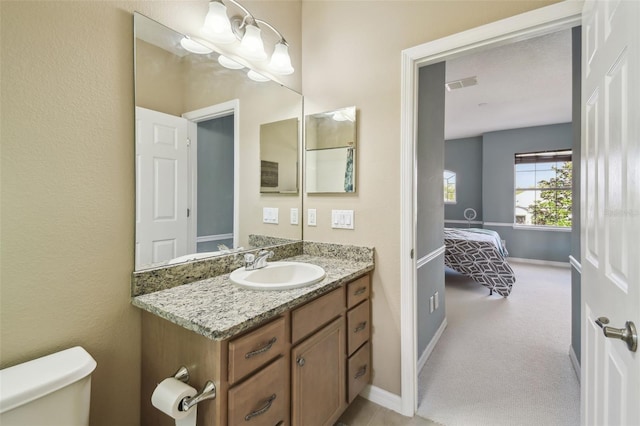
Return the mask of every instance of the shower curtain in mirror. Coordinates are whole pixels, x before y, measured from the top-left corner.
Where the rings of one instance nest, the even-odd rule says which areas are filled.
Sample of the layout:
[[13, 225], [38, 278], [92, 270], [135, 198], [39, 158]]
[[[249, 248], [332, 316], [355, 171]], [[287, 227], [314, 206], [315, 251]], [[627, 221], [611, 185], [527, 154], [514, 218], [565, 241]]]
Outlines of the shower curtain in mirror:
[[353, 164], [354, 148], [347, 148], [347, 156], [344, 186], [345, 192], [353, 192], [353, 186], [354, 188], [353, 179], [354, 179], [353, 172]]

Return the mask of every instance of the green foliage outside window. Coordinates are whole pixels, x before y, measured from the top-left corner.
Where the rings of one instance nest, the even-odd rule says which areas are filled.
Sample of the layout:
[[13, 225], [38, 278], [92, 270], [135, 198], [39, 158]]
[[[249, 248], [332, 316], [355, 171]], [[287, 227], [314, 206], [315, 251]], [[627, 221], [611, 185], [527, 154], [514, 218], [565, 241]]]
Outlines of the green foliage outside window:
[[556, 176], [547, 180], [541, 180], [538, 185], [540, 192], [540, 199], [529, 205], [529, 210], [532, 214], [532, 224], [540, 225], [566, 227], [570, 227], [572, 218], [572, 193], [571, 189], [572, 177], [572, 162], [564, 162], [560, 168], [553, 166], [552, 169], [556, 171]]

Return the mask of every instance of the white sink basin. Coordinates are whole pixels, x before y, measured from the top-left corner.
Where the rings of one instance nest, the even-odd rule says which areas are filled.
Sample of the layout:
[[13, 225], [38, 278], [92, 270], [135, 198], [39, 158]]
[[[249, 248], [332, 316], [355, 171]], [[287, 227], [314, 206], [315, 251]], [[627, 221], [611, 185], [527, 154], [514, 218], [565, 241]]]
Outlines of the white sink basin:
[[235, 284], [244, 288], [256, 290], [281, 290], [302, 287], [316, 283], [323, 280], [326, 274], [323, 268], [313, 264], [297, 262], [279, 261], [269, 263], [264, 268], [253, 270], [247, 270], [243, 267], [235, 270], [230, 274], [230, 280]]

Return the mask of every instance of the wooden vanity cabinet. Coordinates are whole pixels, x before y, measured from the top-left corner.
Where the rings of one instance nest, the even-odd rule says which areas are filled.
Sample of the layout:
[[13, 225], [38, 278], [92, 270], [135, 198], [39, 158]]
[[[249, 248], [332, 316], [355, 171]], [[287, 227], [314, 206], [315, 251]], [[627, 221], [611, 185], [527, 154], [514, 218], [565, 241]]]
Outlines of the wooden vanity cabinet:
[[345, 356], [346, 352], [345, 289], [341, 287], [332, 291], [292, 311], [292, 339], [293, 343], [291, 371], [292, 383], [292, 424], [297, 425], [333, 425], [346, 407]]
[[298, 426], [333, 425], [349, 404], [370, 381], [370, 276], [367, 274], [339, 288], [335, 289], [229, 340], [213, 341], [147, 312], [142, 313], [142, 376], [141, 409], [142, 425], [174, 425], [175, 421], [151, 405], [151, 396], [156, 385], [182, 365], [187, 367], [191, 376], [190, 384], [199, 391], [207, 380], [214, 380], [217, 392], [216, 399], [199, 403], [197, 424], [201, 426], [246, 425], [285, 426]]

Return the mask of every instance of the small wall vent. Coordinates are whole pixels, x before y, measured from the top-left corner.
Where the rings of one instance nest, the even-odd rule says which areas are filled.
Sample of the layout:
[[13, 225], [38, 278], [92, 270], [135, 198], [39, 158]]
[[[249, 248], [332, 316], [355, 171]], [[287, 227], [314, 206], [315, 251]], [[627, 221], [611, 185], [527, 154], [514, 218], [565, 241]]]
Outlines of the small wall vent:
[[476, 85], [478, 84], [477, 80], [477, 76], [469, 77], [457, 80], [452, 81], [445, 84], [447, 91], [450, 91]]

